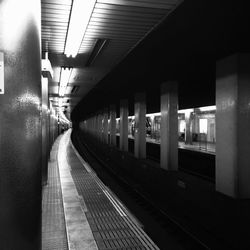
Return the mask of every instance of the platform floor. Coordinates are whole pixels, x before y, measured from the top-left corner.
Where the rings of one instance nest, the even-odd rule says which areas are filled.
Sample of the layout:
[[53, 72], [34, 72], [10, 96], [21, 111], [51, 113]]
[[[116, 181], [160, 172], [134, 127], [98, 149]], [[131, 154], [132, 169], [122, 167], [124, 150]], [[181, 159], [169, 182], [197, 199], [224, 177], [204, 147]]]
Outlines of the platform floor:
[[[159, 249], [147, 235], [143, 230], [140, 223], [133, 216], [108, 187], [105, 186], [97, 176], [88, 163], [83, 160], [72, 144], [70, 139], [71, 129], [58, 138], [53, 147], [51, 154], [51, 160], [49, 164], [49, 170], [48, 185], [44, 188], [43, 195], [43, 204], [42, 249], [89, 249], [93, 250], [98, 249], [102, 250], [111, 249]], [[52, 244], [54, 238], [56, 244]], [[65, 240], [67, 243], [65, 247]]]
[[50, 154], [50, 158], [48, 164], [48, 178], [47, 185], [43, 187], [42, 206], [42, 250], [54, 250], [59, 249], [64, 250], [68, 250], [68, 244], [67, 239], [65, 222], [64, 215], [64, 211], [62, 197], [61, 186], [58, 168], [57, 161], [57, 155], [59, 143], [61, 136], [56, 140], [53, 146]]
[[[215, 143], [207, 142], [192, 142], [192, 144], [185, 144], [185, 142], [179, 141], [178, 142], [178, 148], [194, 151], [202, 153], [205, 153], [215, 155], [216, 153], [216, 145]], [[146, 142], [160, 145], [160, 139], [158, 140], [155, 139], [147, 136], [146, 138]], [[134, 135], [133, 137], [130, 133], [127, 137], [134, 140]], [[119, 136], [120, 134], [118, 133], [115, 135]]]

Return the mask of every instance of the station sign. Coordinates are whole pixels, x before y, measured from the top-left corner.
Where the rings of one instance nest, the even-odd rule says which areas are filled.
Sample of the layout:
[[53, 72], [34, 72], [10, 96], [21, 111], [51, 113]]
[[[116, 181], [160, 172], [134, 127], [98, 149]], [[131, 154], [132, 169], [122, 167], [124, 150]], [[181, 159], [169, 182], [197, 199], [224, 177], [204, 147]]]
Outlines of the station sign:
[[1, 51], [0, 54], [0, 94], [4, 94], [4, 55]]

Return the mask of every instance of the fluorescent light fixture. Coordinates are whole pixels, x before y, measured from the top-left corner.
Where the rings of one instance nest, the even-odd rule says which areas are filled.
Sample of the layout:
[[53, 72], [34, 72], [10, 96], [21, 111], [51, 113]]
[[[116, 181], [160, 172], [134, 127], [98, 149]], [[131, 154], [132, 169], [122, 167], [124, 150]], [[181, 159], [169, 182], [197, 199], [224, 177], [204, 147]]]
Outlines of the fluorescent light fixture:
[[215, 106], [210, 106], [202, 107], [198, 108], [201, 109], [199, 110], [204, 112], [207, 111], [212, 111], [216, 110], [216, 106], [214, 105]]
[[64, 54], [68, 57], [70, 56], [75, 57], [77, 54], [81, 45], [82, 40], [84, 36], [86, 30], [92, 13], [96, 2], [96, 0], [74, 0], [72, 6], [70, 19], [69, 23], [67, 36]]
[[63, 68], [62, 66], [61, 71], [60, 77], [59, 90], [59, 96], [64, 96], [70, 77], [72, 70], [72, 68]]

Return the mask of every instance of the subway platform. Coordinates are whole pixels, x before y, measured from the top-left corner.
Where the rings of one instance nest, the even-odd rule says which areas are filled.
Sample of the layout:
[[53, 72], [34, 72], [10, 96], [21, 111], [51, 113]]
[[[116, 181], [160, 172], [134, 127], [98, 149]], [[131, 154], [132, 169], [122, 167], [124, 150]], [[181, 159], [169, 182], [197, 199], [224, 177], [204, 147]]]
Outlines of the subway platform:
[[90, 165], [81, 158], [71, 142], [70, 136], [71, 130], [58, 137], [54, 144], [51, 153], [48, 168], [48, 182], [43, 191], [42, 216], [42, 250], [49, 249], [68, 249], [72, 250], [83, 249], [155, 249], [159, 249], [143, 230], [141, 225], [137, 220], [119, 200], [109, 188], [105, 186], [92, 169]]

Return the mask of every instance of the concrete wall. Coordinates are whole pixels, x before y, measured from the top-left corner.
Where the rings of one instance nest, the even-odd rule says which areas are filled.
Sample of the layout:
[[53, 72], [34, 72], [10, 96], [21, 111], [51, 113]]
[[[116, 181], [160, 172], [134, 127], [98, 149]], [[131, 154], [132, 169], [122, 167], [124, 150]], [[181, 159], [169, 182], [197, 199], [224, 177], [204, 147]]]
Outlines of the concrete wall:
[[6, 0], [0, 1], [0, 51], [4, 53], [5, 69], [5, 94], [0, 96], [0, 235], [1, 249], [40, 249], [40, 227], [41, 205], [41, 91], [41, 84], [40, 25], [41, 13], [39, 0], [26, 0], [22, 1]]
[[42, 84], [41, 88], [42, 92], [42, 115], [41, 119], [42, 123], [42, 184], [46, 186], [48, 174], [48, 163], [49, 143], [49, 126], [48, 101], [48, 78], [43, 78], [42, 76]]

